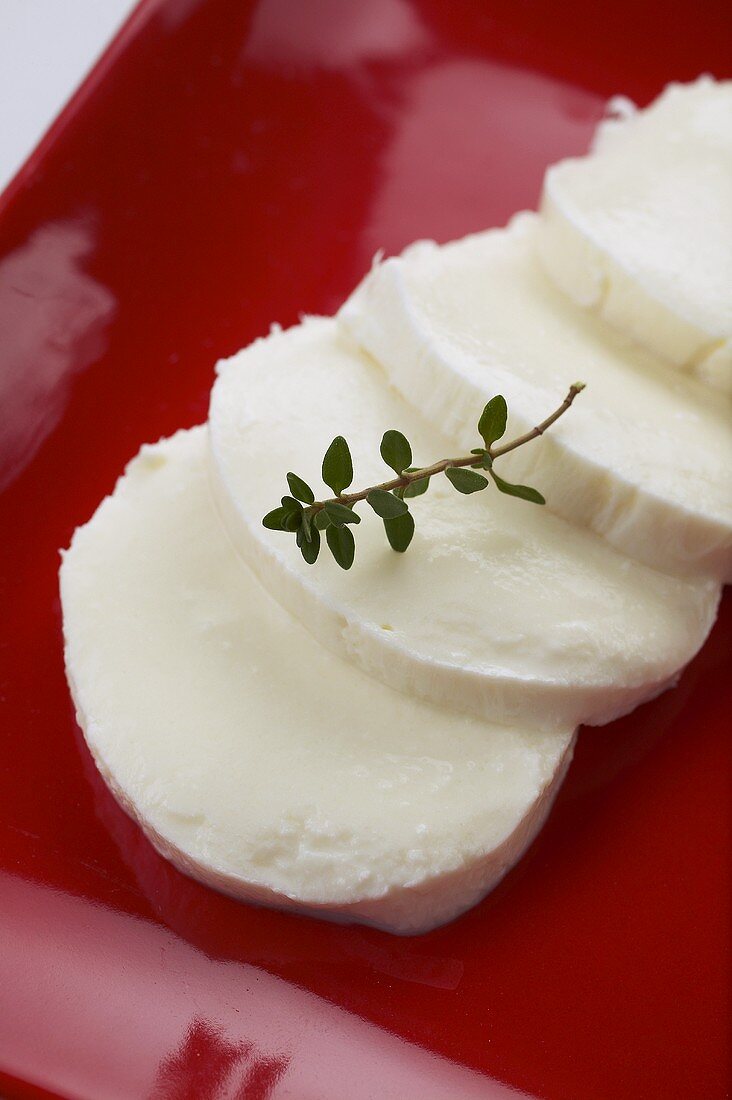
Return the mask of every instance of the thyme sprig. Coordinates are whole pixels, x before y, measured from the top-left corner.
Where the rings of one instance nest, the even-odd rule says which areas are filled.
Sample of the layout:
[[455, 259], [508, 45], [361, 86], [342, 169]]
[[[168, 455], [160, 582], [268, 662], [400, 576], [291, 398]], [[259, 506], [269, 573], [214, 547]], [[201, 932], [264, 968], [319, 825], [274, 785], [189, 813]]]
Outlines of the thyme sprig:
[[395, 551], [404, 552], [411, 542], [416, 527], [407, 500], [426, 493], [432, 477], [444, 474], [458, 492], [466, 495], [483, 490], [492, 482], [502, 493], [541, 505], [546, 501], [535, 488], [506, 481], [495, 472], [494, 461], [540, 436], [568, 410], [585, 384], [578, 381], [571, 386], [563, 402], [546, 419], [526, 433], [498, 447], [494, 446], [505, 434], [508, 416], [507, 400], [499, 394], [487, 403], [478, 421], [478, 430], [484, 446], [473, 448], [468, 456], [442, 459], [428, 466], [414, 467], [411, 444], [401, 432], [391, 429], [385, 432], [380, 447], [381, 457], [397, 476], [357, 492], [346, 493], [354, 478], [350, 449], [344, 436], [336, 436], [325, 453], [322, 465], [322, 478], [336, 496], [316, 502], [313, 490], [302, 478], [291, 472], [287, 474], [289, 493], [281, 498], [281, 505], [266, 514], [262, 522], [267, 529], [286, 531], [295, 535], [297, 544], [307, 564], [316, 563], [321, 545], [321, 532], [325, 532], [328, 548], [341, 569], [349, 569], [354, 561], [355, 541], [350, 526], [360, 524], [361, 518], [353, 506], [364, 500], [383, 521], [388, 542]]

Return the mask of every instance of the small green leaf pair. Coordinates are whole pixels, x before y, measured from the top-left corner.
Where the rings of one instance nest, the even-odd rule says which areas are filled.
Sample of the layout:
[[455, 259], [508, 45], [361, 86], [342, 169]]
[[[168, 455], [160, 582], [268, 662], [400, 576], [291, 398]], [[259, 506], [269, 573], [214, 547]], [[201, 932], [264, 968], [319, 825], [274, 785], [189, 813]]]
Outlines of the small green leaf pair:
[[[546, 502], [542, 494], [531, 487], [518, 484], [513, 484], [498, 476], [493, 469], [493, 459], [490, 452], [493, 444], [503, 437], [506, 431], [508, 418], [508, 410], [505, 398], [501, 395], [497, 395], [486, 404], [478, 423], [478, 430], [485, 443], [485, 451], [477, 450], [470, 452], [480, 456], [480, 461], [473, 464], [473, 469], [480, 468], [487, 470], [491, 478], [502, 493], [543, 506]], [[474, 488], [460, 491], [475, 492], [489, 483], [481, 474], [476, 475], [484, 485], [473, 481]]]
[[295, 499], [285, 495], [281, 501], [281, 506], [266, 514], [262, 522], [265, 527], [274, 530], [282, 530], [296, 532], [302, 524], [302, 515], [304, 511], [301, 504]]
[[[296, 542], [307, 564], [314, 564], [319, 556], [321, 540], [317, 514], [311, 512], [294, 496], [282, 496], [281, 506], [269, 512], [263, 519], [263, 526], [272, 530], [282, 530], [296, 534]], [[293, 474], [288, 474], [288, 484], [294, 494], [301, 495], [304, 490], [312, 496], [308, 486]]]
[[[446, 475], [456, 489], [461, 493], [466, 495], [483, 490], [489, 485], [489, 480], [484, 475], [477, 473], [475, 469], [448, 467], [445, 471]], [[518, 484], [513, 484], [499, 477], [492, 468], [492, 463], [483, 467], [488, 469], [490, 477], [502, 493], [540, 505], [545, 505], [545, 499], [541, 493], [531, 487]]]
[[404, 552], [408, 547], [414, 534], [415, 526], [414, 520], [408, 509], [408, 505], [397, 494], [381, 489], [372, 489], [367, 495], [366, 500], [379, 517], [383, 520], [386, 535], [390, 545], [395, 551]]
[[[313, 564], [317, 561], [321, 545], [321, 532], [325, 531], [327, 544], [336, 562], [344, 569], [349, 569], [354, 560], [355, 544], [353, 536], [347, 525], [360, 523], [360, 516], [346, 503], [336, 500], [316, 503], [313, 489], [298, 475], [289, 471], [287, 481], [291, 496], [282, 497], [281, 506], [268, 513], [262, 521], [267, 529], [288, 531], [296, 534], [296, 542], [306, 563]], [[323, 479], [338, 497], [352, 483], [353, 471], [350, 449], [345, 439], [340, 435], [334, 439], [325, 454], [322, 466]]]

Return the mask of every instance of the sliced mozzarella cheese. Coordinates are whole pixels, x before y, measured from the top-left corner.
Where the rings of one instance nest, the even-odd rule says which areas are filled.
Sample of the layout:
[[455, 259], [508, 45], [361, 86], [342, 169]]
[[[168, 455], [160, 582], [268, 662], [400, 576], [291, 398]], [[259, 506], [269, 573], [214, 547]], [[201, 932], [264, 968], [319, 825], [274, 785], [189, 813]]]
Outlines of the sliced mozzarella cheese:
[[198, 428], [143, 450], [88, 524], [77, 531], [60, 570], [67, 668], [81, 726], [99, 769], [119, 801], [141, 825], [157, 848], [183, 871], [240, 898], [339, 919], [370, 923], [398, 933], [423, 932], [455, 917], [489, 891], [520, 856], [542, 824], [572, 754], [573, 732], [511, 729], [434, 709], [377, 683], [325, 651], [269, 597], [236, 556], [215, 514], [207, 486], [205, 429]]
[[669, 369], [641, 348], [628, 346], [615, 332], [575, 306], [542, 274], [534, 255], [537, 215], [523, 214], [506, 230], [488, 231], [442, 247], [425, 241], [375, 267], [341, 310], [340, 321], [360, 345], [381, 362], [391, 383], [460, 447], [474, 445], [474, 422], [486, 399], [501, 392], [510, 408], [509, 437], [530, 429], [558, 405], [575, 379], [588, 384], [574, 408], [543, 437], [501, 459], [504, 476], [535, 485], [544, 493], [551, 509], [600, 533], [628, 555], [667, 571], [732, 575], [732, 433], [727, 405], [702, 385]]
[[[412, 545], [404, 556], [389, 550], [381, 521], [362, 503], [355, 566], [344, 574], [324, 548], [315, 568], [304, 563], [291, 536], [263, 528], [262, 518], [286, 490], [284, 473], [291, 469], [312, 483], [320, 498], [333, 495], [320, 482], [321, 458], [335, 433], [344, 433], [353, 453], [356, 489], [378, 483], [390, 476], [378, 453], [383, 431], [397, 427], [411, 439], [416, 463], [428, 463], [450, 454], [448, 443], [387, 386], [382, 370], [341, 335], [334, 320], [312, 319], [295, 329], [275, 332], [220, 366], [210, 408], [212, 482], [223, 519], [238, 549], [273, 595], [325, 645], [389, 685], [441, 705], [501, 721], [518, 721], [543, 728], [607, 721], [663, 690], [701, 645], [713, 621], [718, 597], [717, 583], [674, 579], [631, 561], [585, 530], [572, 527], [540, 507], [504, 497], [493, 488], [467, 498], [456, 493], [445, 477], [434, 478], [428, 492], [410, 503], [418, 525]], [[478, 406], [474, 404], [467, 423], [475, 424]], [[479, 441], [476, 429], [466, 448]]]
[[645, 111], [625, 110], [600, 125], [591, 156], [563, 161], [547, 171], [542, 201], [542, 221], [537, 243], [543, 264], [561, 288], [582, 305], [599, 311], [607, 320], [681, 368], [697, 374], [712, 385], [732, 393], [732, 81], [717, 83], [707, 77], [688, 85], [673, 84]]

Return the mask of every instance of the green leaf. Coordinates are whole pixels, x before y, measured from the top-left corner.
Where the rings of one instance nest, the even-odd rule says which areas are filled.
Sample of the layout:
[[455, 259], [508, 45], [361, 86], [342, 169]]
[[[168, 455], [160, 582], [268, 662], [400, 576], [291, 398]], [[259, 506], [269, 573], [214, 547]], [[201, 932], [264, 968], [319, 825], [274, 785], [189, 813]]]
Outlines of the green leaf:
[[488, 480], [481, 474], [469, 469], [456, 467], [448, 467], [445, 471], [446, 475], [456, 489], [463, 494], [470, 494], [486, 488], [488, 484]]
[[348, 527], [337, 527], [332, 525], [327, 528], [326, 537], [329, 548], [337, 564], [345, 570], [350, 568], [354, 560], [355, 546], [353, 535]]
[[262, 521], [264, 527], [271, 530], [284, 530], [284, 521], [288, 513], [283, 507], [279, 507], [266, 514]]
[[330, 522], [327, 512], [323, 509], [322, 509], [315, 513], [314, 522], [315, 527], [319, 530], [325, 530], [328, 526]]
[[524, 485], [510, 483], [501, 478], [491, 469], [491, 475], [498, 489], [503, 493], [543, 506], [546, 502], [542, 494], [535, 489]]
[[312, 489], [300, 478], [295, 474], [290, 471], [287, 475], [287, 480], [292, 496], [298, 500], [308, 504], [314, 503], [315, 498]]
[[398, 552], [404, 552], [408, 547], [412, 539], [415, 528], [414, 520], [411, 514], [408, 512], [398, 516], [384, 520], [384, 526], [388, 540], [392, 548]]
[[286, 514], [283, 520], [283, 529], [292, 532], [297, 531], [301, 525], [303, 509], [301, 504], [293, 498], [288, 496], [282, 496], [281, 501], [282, 507]]
[[471, 469], [479, 469], [490, 470], [492, 467], [493, 460], [490, 454], [484, 450], [479, 450], [481, 451], [470, 452], [480, 456], [476, 462], [471, 464]]
[[301, 552], [304, 559], [309, 565], [313, 565], [316, 561], [320, 552], [321, 539], [319, 531], [313, 526], [310, 532], [310, 538], [303, 541], [300, 546]]
[[408, 511], [408, 506], [404, 501], [387, 491], [379, 489], [373, 489], [368, 494], [366, 498], [368, 503], [376, 513], [383, 519], [387, 519], [394, 518], [403, 514]]
[[412, 463], [412, 451], [409, 442], [401, 432], [392, 429], [385, 432], [380, 447], [381, 456], [385, 463], [399, 475]]
[[311, 539], [311, 520], [306, 510], [303, 510], [301, 517], [302, 530], [306, 539]]
[[327, 502], [323, 508], [326, 513], [331, 524], [339, 528], [349, 523], [356, 524], [360, 523], [360, 516], [351, 508], [336, 502]]
[[506, 430], [508, 411], [504, 396], [498, 395], [490, 400], [485, 406], [478, 423], [478, 430], [484, 441], [487, 448], [490, 448], [492, 444], [503, 436]]
[[408, 498], [418, 497], [426, 492], [429, 486], [430, 480], [429, 476], [410, 483], [404, 490], [404, 496]]
[[322, 474], [323, 480], [333, 491], [336, 495], [340, 495], [353, 481], [353, 469], [350, 451], [347, 443], [344, 437], [338, 436], [332, 441], [325, 454], [322, 466]]

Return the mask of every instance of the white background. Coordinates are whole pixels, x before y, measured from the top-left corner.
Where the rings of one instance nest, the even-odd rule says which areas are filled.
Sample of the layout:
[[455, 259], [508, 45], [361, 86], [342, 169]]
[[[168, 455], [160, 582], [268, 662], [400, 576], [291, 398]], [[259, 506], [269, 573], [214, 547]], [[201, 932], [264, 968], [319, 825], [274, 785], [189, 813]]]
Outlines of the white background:
[[0, 192], [4, 188], [25, 160], [133, 7], [135, 0], [0, 0]]

